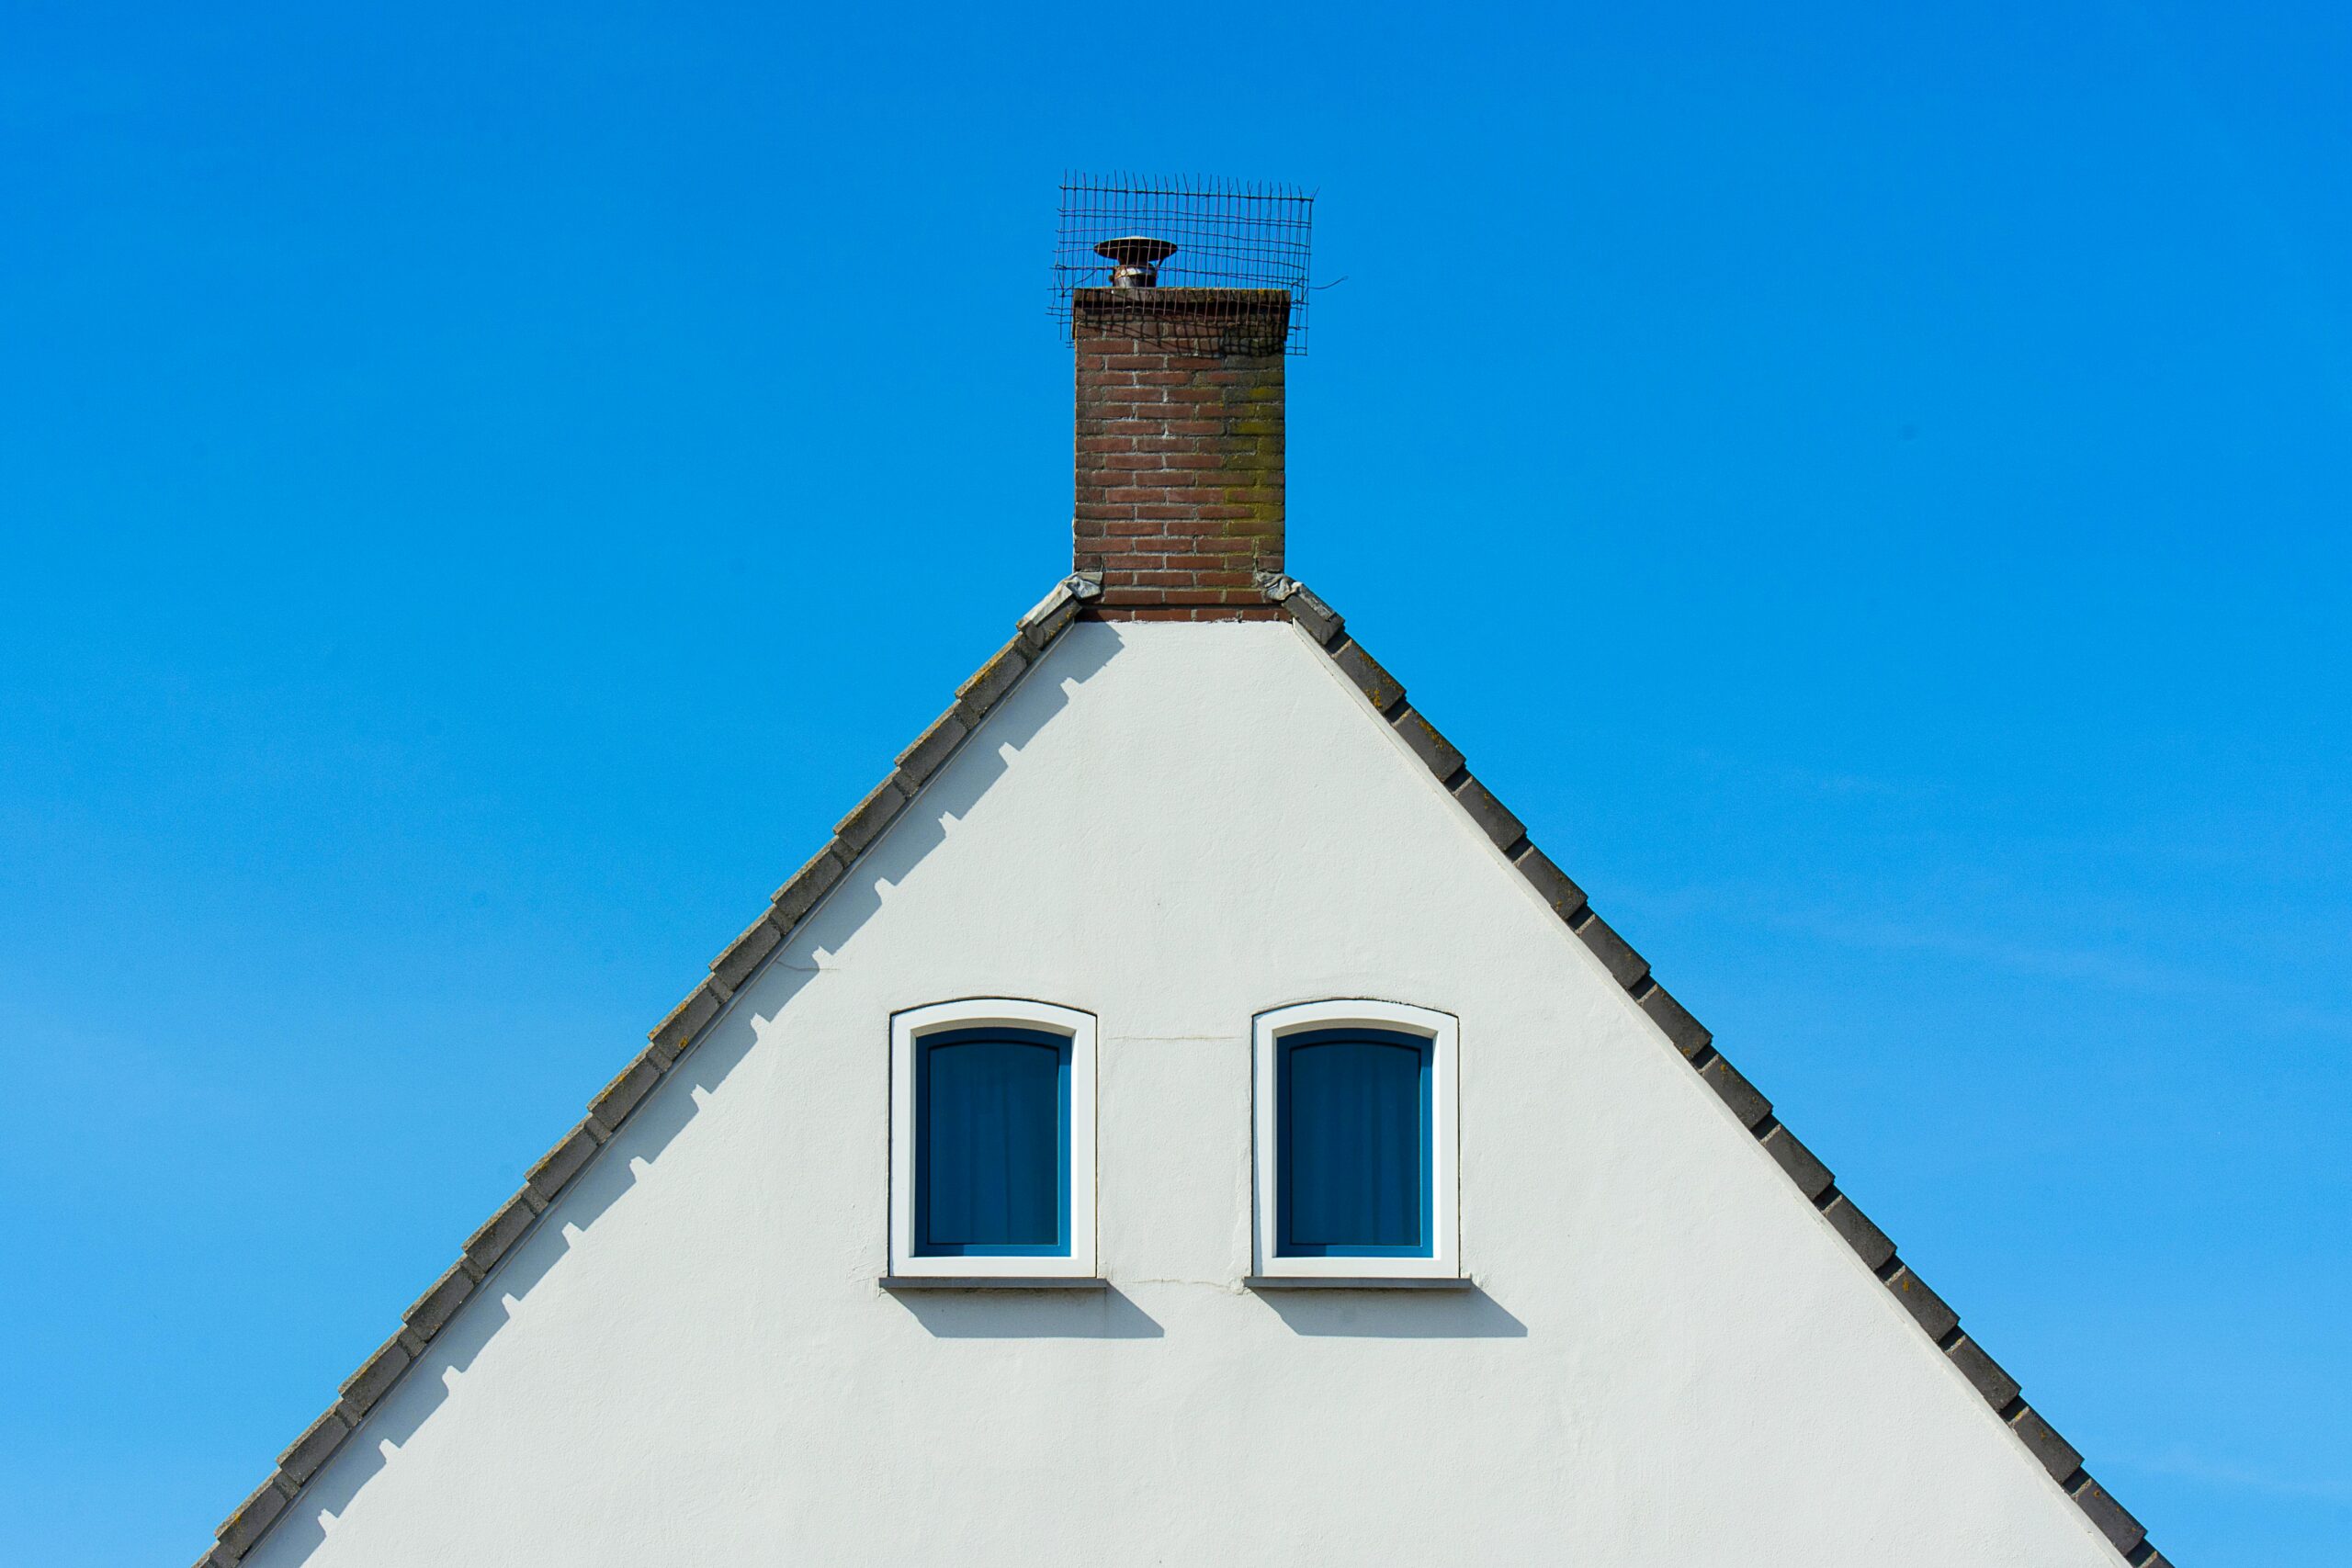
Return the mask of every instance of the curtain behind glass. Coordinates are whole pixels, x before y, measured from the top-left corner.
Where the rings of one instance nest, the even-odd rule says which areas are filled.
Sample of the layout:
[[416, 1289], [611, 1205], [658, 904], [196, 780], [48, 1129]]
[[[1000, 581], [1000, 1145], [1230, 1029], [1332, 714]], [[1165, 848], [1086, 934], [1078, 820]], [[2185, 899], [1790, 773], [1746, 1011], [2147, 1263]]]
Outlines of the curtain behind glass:
[[1060, 1161], [1061, 1156], [1060, 1088], [1062, 1052], [1057, 1043], [1000, 1036], [933, 1043], [925, 1046], [919, 1179], [925, 1210], [922, 1243], [936, 1247], [1050, 1247], [1061, 1239]]
[[1421, 1200], [1424, 1134], [1421, 1089], [1424, 1052], [1418, 1044], [1360, 1039], [1288, 1044], [1286, 1048], [1287, 1243], [1304, 1247], [1415, 1247], [1425, 1240]]

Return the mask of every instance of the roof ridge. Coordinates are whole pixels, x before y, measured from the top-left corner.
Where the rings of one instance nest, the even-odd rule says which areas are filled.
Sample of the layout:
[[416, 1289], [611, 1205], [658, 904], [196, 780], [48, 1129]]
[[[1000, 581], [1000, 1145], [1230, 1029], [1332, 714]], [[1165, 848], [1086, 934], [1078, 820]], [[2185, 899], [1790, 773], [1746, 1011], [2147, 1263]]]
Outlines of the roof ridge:
[[[402, 1314], [402, 1325], [341, 1385], [339, 1399], [281, 1453], [277, 1470], [224, 1520], [196, 1568], [234, 1568], [263, 1538], [359, 1424], [420, 1359], [427, 1346], [713, 1023], [792, 931], [807, 919], [1102, 588], [1091, 573], [1066, 577], [1017, 623], [1014, 636], [956, 689], [956, 700], [899, 754], [892, 771], [836, 824], [833, 838], [773, 895], [768, 908], [710, 963], [708, 975], [649, 1032], [649, 1044], [589, 1104], [587, 1115], [531, 1168], [525, 1183], [466, 1243], [460, 1258]], [[1347, 631], [1342, 615], [1296, 579], [1265, 571], [1257, 584], [1353, 684], [1571, 932], [1583, 942], [1688, 1065], [1724, 1100], [1815, 1208], [1898, 1301], [2132, 1568], [2171, 1568], [2135, 1519], [2083, 1468], [2080, 1454], [2021, 1398], [2018, 1383], [1959, 1328], [1959, 1316], [1898, 1257], [1894, 1244], [1836, 1185], [1831, 1172], [1773, 1113], [1771, 1105], [1713, 1045], [1712, 1034], [1651, 975], [1649, 964], [1593, 909], [1583, 889], [1535, 846], [1521, 822], [1469, 772], [1464, 757], [1406, 698], [1405, 688]]]

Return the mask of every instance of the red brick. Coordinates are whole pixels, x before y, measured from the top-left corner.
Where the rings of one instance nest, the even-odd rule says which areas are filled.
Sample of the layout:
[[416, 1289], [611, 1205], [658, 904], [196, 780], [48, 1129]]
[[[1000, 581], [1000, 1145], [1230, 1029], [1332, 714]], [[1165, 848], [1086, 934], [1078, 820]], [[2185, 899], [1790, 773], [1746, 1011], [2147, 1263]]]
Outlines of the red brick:
[[[1079, 299], [1075, 323], [1077, 410], [1073, 559], [1103, 575], [1105, 598], [1090, 610], [1105, 619], [1282, 619], [1282, 611], [1262, 602], [1254, 574], [1283, 567], [1283, 360], [1278, 349], [1288, 304], [1278, 292], [1206, 295], [1173, 288], [1134, 299]], [[1253, 330], [1264, 353], [1232, 350]], [[1261, 313], [1237, 320], [1235, 308]]]

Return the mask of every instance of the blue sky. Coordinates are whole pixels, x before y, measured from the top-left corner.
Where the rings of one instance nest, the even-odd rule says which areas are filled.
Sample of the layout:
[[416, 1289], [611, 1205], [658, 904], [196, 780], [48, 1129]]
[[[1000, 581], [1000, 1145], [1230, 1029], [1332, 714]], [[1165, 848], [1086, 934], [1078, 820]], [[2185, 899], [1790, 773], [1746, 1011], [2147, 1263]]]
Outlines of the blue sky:
[[2335, 6], [955, 8], [647, 6], [322, 7], [14, 6], [0, 85], [0, 1039], [13, 1113], [0, 1156], [15, 1289], [0, 1294], [0, 1509], [24, 1559], [62, 1567], [186, 1558], [776, 884], [1068, 563], [1069, 369], [1045, 308], [1057, 175], [1099, 166], [1283, 177], [1320, 188], [1313, 349], [1293, 375], [1291, 559], [1374, 649], [2178, 1562], [2213, 1567], [2352, 1557], [2352, 1355], [2341, 1332], [2352, 1152], [2352, 629], [2351, 14]]

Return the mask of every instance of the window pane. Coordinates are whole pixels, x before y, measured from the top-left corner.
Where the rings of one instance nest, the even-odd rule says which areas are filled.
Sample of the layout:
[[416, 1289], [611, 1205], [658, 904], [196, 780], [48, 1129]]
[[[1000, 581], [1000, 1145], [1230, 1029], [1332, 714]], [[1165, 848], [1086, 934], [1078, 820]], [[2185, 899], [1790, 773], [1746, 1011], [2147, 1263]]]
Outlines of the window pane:
[[1311, 1036], [1285, 1044], [1282, 1074], [1283, 1251], [1343, 1252], [1368, 1248], [1414, 1250], [1427, 1246], [1424, 1204], [1427, 1166], [1426, 1045], [1419, 1041], [1354, 1033], [1344, 1037]]
[[993, 1032], [958, 1032], [926, 1042], [919, 1055], [917, 1174], [919, 1247], [933, 1253], [1013, 1250], [1055, 1251], [1064, 1244], [1067, 1043], [1053, 1037]]

